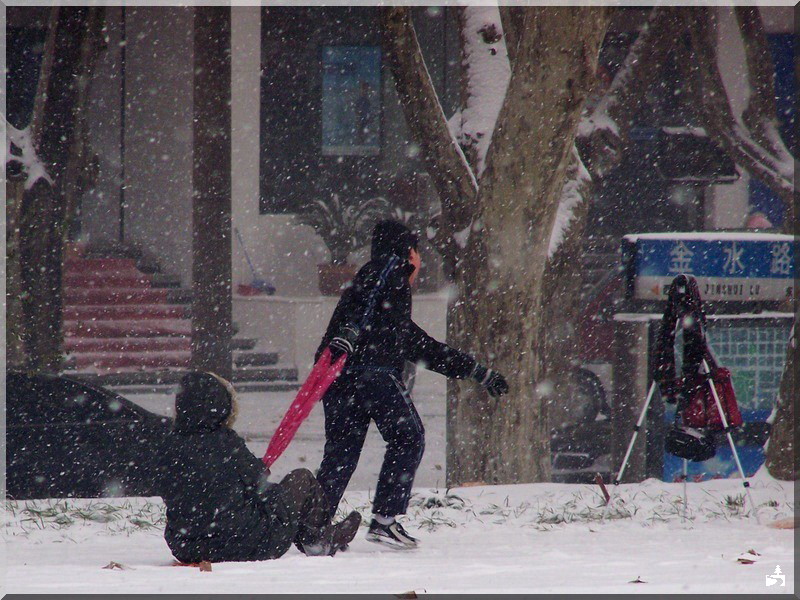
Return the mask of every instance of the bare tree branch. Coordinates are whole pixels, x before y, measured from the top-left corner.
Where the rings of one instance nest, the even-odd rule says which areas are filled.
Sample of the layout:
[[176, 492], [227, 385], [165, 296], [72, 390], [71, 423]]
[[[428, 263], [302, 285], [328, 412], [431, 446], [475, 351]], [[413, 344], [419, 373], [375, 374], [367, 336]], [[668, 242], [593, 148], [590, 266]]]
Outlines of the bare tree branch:
[[503, 39], [503, 32], [498, 9], [492, 6], [467, 6], [459, 10], [462, 47], [462, 62], [464, 69], [462, 76], [462, 105], [459, 141], [472, 169], [479, 181], [484, 170], [487, 151], [497, 122], [497, 118], [505, 98], [511, 71], [505, 45], [501, 43]]
[[773, 143], [764, 136], [762, 119], [774, 119], [776, 114], [774, 68], [759, 8], [755, 6], [735, 7], [735, 13], [740, 30], [745, 53], [748, 77], [752, 92], [749, 97], [747, 106], [742, 114], [742, 120], [751, 131], [758, 142], [765, 147], [769, 147]]
[[420, 144], [424, 162], [438, 192], [442, 205], [442, 218], [437, 222], [438, 229], [432, 241], [438, 250], [449, 253], [453, 251], [452, 238], [454, 233], [469, 226], [475, 213], [478, 183], [462, 150], [449, 131], [446, 119], [432, 83], [412, 24], [409, 10], [405, 7], [389, 7], [383, 9], [382, 21], [383, 43], [407, 124], [415, 141]]
[[674, 35], [671, 8], [655, 7], [651, 11], [646, 23], [628, 51], [626, 58], [604, 96], [594, 109], [589, 117], [582, 120], [578, 133], [584, 163], [593, 176], [602, 176], [617, 167], [622, 159], [623, 152], [628, 143], [628, 136], [633, 119], [643, 105], [648, 88], [660, 72], [660, 66], [666, 62], [674, 42]]
[[[704, 124], [709, 134], [729, 152], [736, 162], [768, 186], [782, 199], [785, 209], [785, 221], [787, 225], [793, 223], [794, 205], [793, 162], [788, 154], [775, 154], [774, 143], [766, 147], [758, 142], [743, 122], [737, 120], [730, 105], [718, 65], [715, 13], [713, 9], [704, 8], [680, 9], [684, 24], [690, 33], [694, 59], [690, 71], [695, 77], [694, 90]], [[773, 139], [778, 134], [773, 120], [772, 127], [765, 125], [765, 135], [772, 131]]]

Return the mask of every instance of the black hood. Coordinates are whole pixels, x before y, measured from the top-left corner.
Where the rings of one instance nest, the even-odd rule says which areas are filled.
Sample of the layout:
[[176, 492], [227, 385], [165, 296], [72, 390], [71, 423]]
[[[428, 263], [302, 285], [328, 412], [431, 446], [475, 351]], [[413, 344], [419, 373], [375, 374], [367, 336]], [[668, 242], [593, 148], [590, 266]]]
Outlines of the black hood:
[[219, 379], [210, 373], [190, 372], [182, 378], [175, 402], [175, 430], [180, 432], [211, 431], [218, 429], [232, 413], [232, 396], [227, 386]]
[[417, 249], [418, 237], [400, 222], [392, 220], [384, 220], [377, 223], [373, 229], [371, 249], [371, 259], [374, 261], [382, 261], [387, 259], [393, 255], [397, 256], [404, 260], [408, 260], [410, 248]]

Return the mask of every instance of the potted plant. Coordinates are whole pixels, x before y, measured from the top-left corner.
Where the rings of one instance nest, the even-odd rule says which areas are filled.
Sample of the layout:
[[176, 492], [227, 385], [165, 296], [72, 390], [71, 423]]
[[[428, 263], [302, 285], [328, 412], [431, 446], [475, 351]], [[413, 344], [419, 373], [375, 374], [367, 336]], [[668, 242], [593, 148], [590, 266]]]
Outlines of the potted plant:
[[320, 292], [324, 295], [338, 295], [344, 286], [351, 281], [356, 271], [356, 267], [347, 261], [350, 253], [366, 245], [369, 241], [375, 223], [389, 214], [389, 206], [387, 201], [379, 196], [351, 206], [343, 202], [338, 194], [332, 193], [311, 203], [306, 210], [298, 215], [299, 222], [312, 227], [323, 240], [331, 255], [330, 263], [318, 265]]

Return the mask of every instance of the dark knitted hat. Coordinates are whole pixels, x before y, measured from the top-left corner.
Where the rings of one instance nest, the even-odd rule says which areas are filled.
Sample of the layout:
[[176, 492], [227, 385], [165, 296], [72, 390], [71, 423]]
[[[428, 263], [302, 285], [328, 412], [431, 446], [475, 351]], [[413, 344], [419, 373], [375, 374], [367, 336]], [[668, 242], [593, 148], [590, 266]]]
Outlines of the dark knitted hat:
[[417, 249], [418, 237], [413, 233], [403, 224], [394, 220], [384, 220], [377, 223], [373, 230], [371, 250], [371, 256], [372, 260], [387, 258], [392, 255], [396, 255], [403, 259], [407, 259], [410, 249]]
[[219, 427], [228, 419], [233, 409], [233, 401], [232, 386], [226, 381], [212, 373], [204, 372], [188, 372], [183, 377], [176, 397], [175, 408], [176, 412], [175, 423], [175, 428], [180, 431], [192, 431], [213, 430]]

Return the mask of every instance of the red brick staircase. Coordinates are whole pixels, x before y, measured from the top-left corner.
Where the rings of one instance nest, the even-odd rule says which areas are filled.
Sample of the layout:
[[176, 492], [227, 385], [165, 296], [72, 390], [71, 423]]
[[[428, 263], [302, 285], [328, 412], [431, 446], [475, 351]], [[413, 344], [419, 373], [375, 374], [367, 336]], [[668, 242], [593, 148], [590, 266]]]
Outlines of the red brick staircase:
[[[65, 350], [65, 373], [105, 386], [153, 386], [174, 385], [190, 364], [191, 322], [191, 291], [177, 287], [160, 287], [163, 283], [138, 269], [133, 258], [86, 258], [71, 248], [63, 272]], [[297, 369], [278, 367], [277, 353], [256, 350], [257, 340], [234, 337], [234, 379], [241, 390], [291, 389], [297, 386]]]

